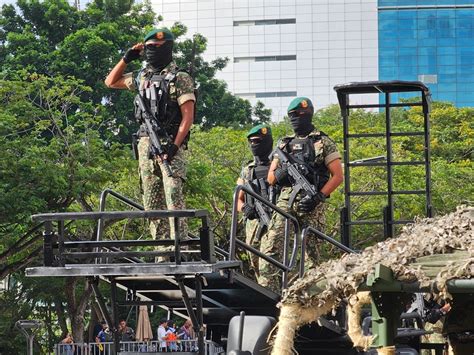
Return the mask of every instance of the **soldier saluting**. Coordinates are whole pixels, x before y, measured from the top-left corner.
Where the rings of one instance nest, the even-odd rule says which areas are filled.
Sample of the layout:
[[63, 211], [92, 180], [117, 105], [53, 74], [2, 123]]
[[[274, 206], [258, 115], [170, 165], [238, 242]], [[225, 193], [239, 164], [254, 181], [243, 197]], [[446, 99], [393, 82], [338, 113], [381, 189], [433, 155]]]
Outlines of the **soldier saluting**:
[[[315, 129], [312, 123], [312, 118], [314, 110], [311, 100], [305, 97], [299, 97], [290, 102], [288, 109], [288, 115], [295, 134], [281, 139], [277, 145], [276, 153], [269, 169], [268, 180], [271, 185], [281, 185], [281, 191], [277, 202], [277, 206], [294, 214], [302, 226], [310, 225], [324, 232], [325, 222], [325, 200], [343, 182], [343, 175], [340, 155], [334, 142], [324, 133]], [[275, 213], [270, 224], [268, 232], [264, 235], [261, 241], [261, 251], [266, 254], [278, 260], [282, 260], [285, 221], [283, 216]], [[259, 283], [279, 293], [281, 281], [278, 270], [265, 260], [260, 260], [259, 269]], [[316, 263], [318, 258], [317, 239], [309, 237], [307, 242], [306, 249], [309, 266]]]
[[[267, 177], [271, 161], [270, 157], [273, 147], [273, 141], [271, 129], [267, 124], [261, 124], [252, 128], [247, 134], [248, 143], [254, 159], [244, 166], [236, 185], [244, 185], [260, 196], [271, 202], [275, 203], [275, 189], [268, 184]], [[246, 243], [259, 250], [260, 241], [261, 237], [266, 231], [271, 218], [271, 211], [263, 204], [248, 194], [240, 191], [237, 209], [243, 213], [246, 219], [245, 228]], [[249, 254], [251, 266], [258, 278], [258, 257], [253, 254]]]
[[[142, 124], [138, 133], [138, 150], [139, 170], [143, 195], [143, 201], [145, 210], [164, 209], [165, 204], [168, 210], [184, 209], [183, 184], [186, 177], [186, 168], [185, 151], [189, 137], [189, 132], [194, 120], [195, 105], [194, 82], [189, 74], [179, 69], [173, 61], [172, 55], [174, 40], [174, 36], [168, 28], [159, 28], [151, 30], [145, 37], [143, 43], [139, 43], [127, 50], [123, 58], [118, 62], [105, 79], [105, 83], [108, 87], [118, 89], [127, 89], [137, 91], [140, 96], [135, 99], [135, 115]], [[136, 75], [132, 73], [125, 73], [127, 64], [134, 60], [140, 59], [143, 53], [147, 65]], [[158, 220], [150, 222], [150, 229], [153, 239], [157, 237]], [[181, 218], [179, 229], [180, 235], [187, 235], [185, 220]], [[170, 237], [175, 239], [173, 218], [170, 218]], [[153, 125], [145, 125], [145, 117], [151, 118]]]

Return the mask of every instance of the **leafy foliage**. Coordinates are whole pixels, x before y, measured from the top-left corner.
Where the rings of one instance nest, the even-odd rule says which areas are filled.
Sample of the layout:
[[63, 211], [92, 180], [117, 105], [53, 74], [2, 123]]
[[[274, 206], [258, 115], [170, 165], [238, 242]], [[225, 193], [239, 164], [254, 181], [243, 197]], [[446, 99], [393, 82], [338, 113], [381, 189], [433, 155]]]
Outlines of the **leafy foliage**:
[[[133, 93], [127, 91], [107, 89], [103, 83], [105, 76], [124, 54], [125, 50], [135, 43], [142, 41], [144, 35], [160, 18], [155, 15], [148, 1], [134, 5], [132, 0], [96, 0], [87, 5], [85, 10], [80, 11], [68, 4], [67, 0], [18, 0], [18, 12], [13, 5], [3, 5], [0, 17], [0, 58], [4, 75], [11, 77], [16, 71], [20, 70], [53, 76], [57, 75], [72, 76], [80, 80], [93, 89], [82, 93], [83, 99], [90, 100], [95, 104], [105, 104], [104, 115], [108, 124], [100, 133], [112, 141], [130, 142], [131, 133], [136, 131], [137, 126], [133, 119], [132, 103]], [[177, 39], [175, 50], [175, 57], [179, 67], [191, 72], [200, 88], [196, 119], [196, 123], [208, 128], [218, 125], [235, 126], [253, 123], [252, 114], [258, 120], [268, 120], [271, 112], [259, 102], [253, 109], [249, 101], [240, 98], [228, 92], [226, 83], [215, 78], [216, 72], [223, 69], [228, 62], [228, 58], [217, 58], [210, 63], [205, 61], [202, 56], [207, 46], [207, 39], [199, 34], [195, 34], [192, 39], [183, 39], [187, 32], [186, 25], [178, 22], [171, 28]], [[140, 67], [140, 63], [132, 62], [127, 70], [136, 72]]]

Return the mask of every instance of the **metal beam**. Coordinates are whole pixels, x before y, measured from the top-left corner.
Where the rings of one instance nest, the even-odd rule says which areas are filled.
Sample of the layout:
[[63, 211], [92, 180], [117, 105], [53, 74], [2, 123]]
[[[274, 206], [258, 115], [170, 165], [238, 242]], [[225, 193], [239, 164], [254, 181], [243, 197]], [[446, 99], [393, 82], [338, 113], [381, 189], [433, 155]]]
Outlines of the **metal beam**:
[[77, 212], [55, 213], [48, 213], [31, 215], [32, 220], [37, 222], [48, 221], [73, 220], [95, 220], [102, 219], [107, 220], [143, 218], [168, 218], [172, 217], [187, 218], [197, 218], [206, 217], [210, 214], [207, 210], [151, 210], [147, 211], [120, 211], [98, 212]]
[[183, 263], [179, 266], [174, 263], [161, 263], [157, 264], [153, 263], [131, 264], [96, 264], [66, 265], [63, 267], [39, 267], [27, 268], [25, 272], [27, 276], [32, 277], [55, 276], [59, 277], [70, 276], [94, 276], [98, 275], [109, 276], [130, 276], [134, 275], [138, 276], [149, 275], [166, 274], [170, 275], [177, 274], [196, 274], [194, 273], [206, 274], [216, 272], [220, 270], [240, 267], [242, 262], [235, 260], [233, 261], [220, 261], [214, 264], [205, 264], [196, 262], [192, 263]]

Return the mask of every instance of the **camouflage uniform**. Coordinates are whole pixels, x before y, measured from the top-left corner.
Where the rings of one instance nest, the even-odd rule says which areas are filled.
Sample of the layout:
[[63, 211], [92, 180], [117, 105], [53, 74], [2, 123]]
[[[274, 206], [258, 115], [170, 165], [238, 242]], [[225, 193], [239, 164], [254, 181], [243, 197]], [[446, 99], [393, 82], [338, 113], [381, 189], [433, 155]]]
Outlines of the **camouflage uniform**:
[[[261, 236], [259, 232], [259, 220], [257, 219], [251, 220], [246, 218], [245, 227], [245, 243], [252, 246], [257, 249], [261, 248], [260, 247], [260, 242]], [[243, 167], [240, 176], [241, 181], [242, 179], [242, 184], [245, 184], [249, 182], [251, 177], [251, 171], [256, 165], [253, 160]], [[258, 275], [259, 267], [258, 268], [259, 261], [259, 257], [254, 254], [249, 252], [248, 254], [250, 261], [250, 265], [258, 279]]]
[[[186, 153], [182, 145], [170, 163], [173, 176], [169, 178], [163, 171], [163, 164], [158, 160], [149, 159], [148, 155], [149, 147], [149, 137], [141, 137], [138, 144], [139, 160], [139, 171], [143, 196], [143, 202], [146, 210], [157, 210], [161, 209], [176, 210], [185, 209], [185, 203], [183, 193], [183, 184], [186, 178]], [[170, 99], [181, 105], [190, 100], [195, 101], [193, 78], [185, 72], [177, 72], [175, 81], [170, 83], [169, 90]], [[170, 233], [159, 233], [160, 220], [152, 220], [150, 224], [150, 231], [154, 239], [161, 237], [175, 239], [174, 226], [174, 220], [170, 217]], [[132, 73], [125, 74], [125, 80], [127, 87], [131, 90], [136, 90], [144, 81], [145, 72], [141, 71], [135, 81]], [[180, 235], [187, 236], [187, 225], [185, 219], [180, 219], [179, 231]], [[176, 65], [172, 62], [159, 73], [164, 76], [167, 72], [176, 71]]]
[[[296, 207], [301, 197], [300, 193], [297, 195], [295, 201], [290, 209], [288, 205], [290, 196], [293, 190], [292, 187], [283, 187], [276, 205], [285, 211], [289, 212], [297, 217], [301, 227], [308, 225], [312, 226], [323, 232], [325, 227], [325, 203], [320, 203], [311, 213], [304, 213], [296, 211]], [[279, 261], [283, 261], [284, 228], [285, 226], [285, 218], [281, 215], [277, 213], [273, 213], [268, 231], [262, 238], [261, 243], [261, 252]], [[315, 162], [316, 166], [324, 164], [326, 166], [333, 161], [341, 158], [335, 143], [330, 138], [316, 131], [309, 134], [309, 136], [317, 137], [314, 143], [315, 157]], [[269, 288], [279, 293], [281, 288], [281, 274], [279, 269], [262, 259], [259, 264], [259, 276], [258, 281], [261, 285]], [[310, 266], [318, 262], [318, 239], [310, 235], [307, 240], [306, 247], [306, 265]], [[285, 142], [295, 137], [295, 135], [282, 139], [278, 145], [280, 149], [284, 150]], [[278, 155], [274, 155], [274, 159], [279, 160]]]

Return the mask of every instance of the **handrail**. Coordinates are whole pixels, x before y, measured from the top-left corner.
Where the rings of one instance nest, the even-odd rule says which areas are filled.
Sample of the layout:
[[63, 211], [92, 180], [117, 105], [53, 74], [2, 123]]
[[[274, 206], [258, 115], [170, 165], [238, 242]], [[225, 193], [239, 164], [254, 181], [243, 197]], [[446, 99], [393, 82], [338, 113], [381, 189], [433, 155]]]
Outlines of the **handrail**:
[[[264, 198], [243, 185], [239, 185], [234, 189], [231, 227], [230, 235], [229, 256], [229, 260], [236, 260], [235, 256], [236, 252], [237, 236], [237, 222], [238, 213], [237, 208], [239, 195], [240, 191], [243, 191], [272, 209], [274, 211], [284, 216], [287, 222], [291, 221], [295, 229], [295, 236], [292, 249], [290, 261], [287, 265], [267, 256], [264, 259], [271, 263], [271, 264], [284, 271], [284, 280], [286, 277], [286, 273], [294, 267], [297, 259], [299, 240], [298, 236], [301, 229], [298, 220], [294, 216], [283, 210], [279, 207], [268, 201]], [[255, 249], [243, 242], [239, 241], [239, 245], [259, 256], [255, 251]], [[289, 234], [289, 228], [285, 228], [284, 245], [287, 245]]]
[[[103, 190], [100, 196], [99, 212], [105, 211], [106, 207], [106, 199], [109, 194], [114, 197], [118, 200], [122, 202], [131, 207], [133, 207], [139, 210], [144, 210], [143, 206], [128, 198], [116, 192], [111, 189], [107, 188], [108, 189]], [[96, 240], [99, 241], [102, 239], [102, 235], [104, 227], [104, 220], [99, 218], [98, 224]]]
[[313, 232], [319, 238], [328, 242], [342, 250], [348, 253], [359, 253], [354, 250], [339, 242], [333, 238], [330, 237], [315, 228], [310, 226], [306, 226], [302, 231], [301, 236], [302, 247], [301, 248], [301, 256], [299, 276], [302, 277], [304, 274], [304, 265], [306, 245], [307, 237], [309, 232]]
[[[96, 212], [73, 212], [51, 213], [36, 214], [31, 217], [33, 221], [41, 222], [45, 227], [45, 256], [48, 251], [48, 256], [45, 260], [45, 265], [49, 267], [53, 260], [52, 245], [52, 236], [54, 235], [52, 222], [57, 222], [59, 231], [58, 242], [61, 265], [63, 265], [62, 257], [64, 253], [64, 246], [76, 246], [81, 243], [74, 242], [66, 244], [64, 240], [64, 221], [85, 220], [98, 220], [98, 226], [95, 241], [86, 242], [84, 243], [95, 247], [92, 252], [78, 253], [73, 254], [81, 257], [101, 255], [97, 246], [102, 245], [102, 237], [105, 220], [137, 219], [152, 218], [174, 218], [176, 222], [175, 227], [179, 218], [197, 218], [201, 220], [203, 235], [198, 239], [190, 241], [177, 238], [173, 241], [165, 240], [144, 241], [143, 244], [164, 245], [174, 243], [175, 249], [174, 253], [176, 264], [181, 264], [180, 245], [199, 242], [201, 245], [201, 252], [204, 253], [205, 260], [213, 260], [214, 256], [214, 248], [212, 237], [206, 236], [206, 232], [209, 227], [209, 212], [204, 209], [170, 210], [153, 210], [145, 211], [142, 206], [128, 198], [110, 189], [106, 189], [101, 193], [100, 200], [100, 211]], [[105, 211], [106, 205], [106, 197], [110, 195], [130, 206], [140, 211]], [[126, 257], [134, 253], [124, 253], [117, 249], [114, 244], [118, 246], [127, 244], [136, 244], [136, 241], [107, 241], [106, 248], [112, 251], [114, 256], [122, 256], [129, 261], [136, 262], [135, 257]]]
[[74, 212], [52, 213], [35, 214], [31, 217], [33, 221], [53, 221], [76, 220], [96, 220], [103, 218], [106, 220], [135, 219], [144, 218], [163, 218], [176, 217], [180, 218], [184, 217], [197, 218], [208, 217], [208, 210], [150, 210], [148, 211], [121, 211], [99, 212]]

